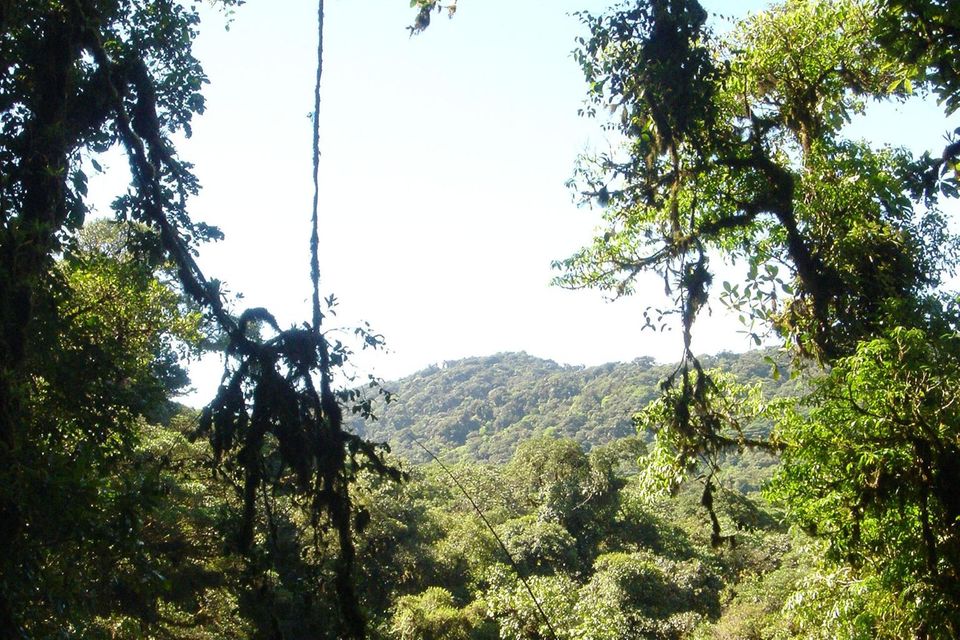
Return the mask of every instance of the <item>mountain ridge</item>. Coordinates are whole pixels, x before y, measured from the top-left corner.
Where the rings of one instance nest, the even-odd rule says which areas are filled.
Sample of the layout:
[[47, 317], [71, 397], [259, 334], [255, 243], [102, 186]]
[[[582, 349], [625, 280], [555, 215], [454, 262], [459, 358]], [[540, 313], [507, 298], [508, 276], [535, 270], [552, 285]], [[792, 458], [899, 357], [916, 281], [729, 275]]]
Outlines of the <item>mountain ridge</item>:
[[[370, 422], [354, 421], [350, 427], [370, 440], [388, 443], [395, 453], [413, 462], [423, 462], [429, 457], [416, 443], [420, 443], [444, 458], [507, 462], [519, 442], [542, 435], [573, 438], [586, 449], [623, 437], [637, 434], [631, 416], [659, 395], [659, 383], [675, 369], [675, 364], [662, 364], [649, 357], [594, 366], [566, 365], [520, 352], [503, 352], [492, 355], [449, 360], [383, 385], [396, 399], [378, 408], [378, 420]], [[726, 352], [700, 358], [704, 367], [717, 367], [734, 373], [743, 383], [760, 382], [770, 388], [770, 393], [781, 393], [792, 384], [785, 376], [775, 380], [770, 358], [778, 358], [774, 350], [757, 350], [738, 354]]]

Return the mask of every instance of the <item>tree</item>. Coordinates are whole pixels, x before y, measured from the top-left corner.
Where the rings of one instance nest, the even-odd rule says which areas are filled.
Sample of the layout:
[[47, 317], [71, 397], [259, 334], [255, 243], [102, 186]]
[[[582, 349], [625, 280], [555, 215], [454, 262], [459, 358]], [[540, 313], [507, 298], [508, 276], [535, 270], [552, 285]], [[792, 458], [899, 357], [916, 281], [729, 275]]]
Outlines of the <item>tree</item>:
[[[602, 18], [584, 17], [593, 34], [579, 53], [596, 105], [616, 109], [627, 148], [624, 158], [603, 156], [584, 163], [579, 172], [584, 196], [602, 202], [609, 227], [592, 245], [559, 265], [567, 271], [558, 281], [567, 286], [593, 286], [627, 294], [641, 269], [657, 270], [674, 293], [688, 343], [694, 319], [705, 304], [712, 279], [709, 253], [713, 251], [750, 267], [744, 286], [724, 290], [730, 304], [792, 339], [801, 353], [827, 359], [849, 352], [859, 336], [871, 333], [886, 316], [885, 301], [909, 299], [939, 281], [944, 259], [932, 249], [948, 241], [939, 211], [915, 212], [909, 196], [925, 197], [933, 206], [936, 194], [923, 190], [922, 167], [901, 150], [878, 150], [839, 137], [842, 125], [863, 108], [865, 96], [883, 97], [896, 75], [887, 68], [896, 64], [874, 40], [866, 6], [856, 2], [787, 2], [740, 25], [726, 40], [718, 41], [705, 29], [706, 15], [696, 2], [654, 2]], [[855, 242], [861, 251], [846, 251]]]
[[506, 640], [523, 640], [543, 638], [566, 640], [573, 638], [577, 619], [575, 610], [578, 585], [569, 576], [562, 574], [547, 576], [532, 576], [528, 581], [530, 592], [505, 565], [492, 565], [488, 571], [489, 588], [483, 596], [488, 616], [496, 622], [500, 638]]
[[[617, 116], [609, 126], [624, 140], [622, 151], [583, 160], [575, 177], [585, 201], [603, 205], [606, 230], [588, 247], [559, 264], [561, 286], [602, 288], [618, 295], [630, 294], [639, 272], [658, 272], [672, 296], [672, 305], [647, 312], [647, 325], [657, 328], [669, 314], [679, 316], [685, 348], [684, 360], [664, 383], [664, 395], [647, 415], [659, 432], [653, 460], [667, 476], [705, 466], [703, 502], [712, 515], [713, 476], [724, 453], [750, 446], [784, 451], [778, 491], [797, 522], [828, 525], [820, 534], [834, 537], [835, 559], [853, 569], [852, 580], [890, 590], [898, 599], [916, 598], [897, 621], [877, 620], [871, 634], [912, 632], [923, 638], [954, 634], [960, 603], [948, 591], [932, 595], [942, 579], [954, 580], [953, 497], [936, 489], [959, 481], [954, 468], [960, 424], [937, 406], [940, 388], [949, 388], [955, 357], [952, 342], [959, 318], [938, 287], [955, 265], [956, 242], [936, 204], [942, 195], [954, 195], [950, 147], [939, 161], [843, 138], [842, 127], [872, 99], [898, 99], [918, 87], [930, 87], [949, 108], [955, 108], [956, 80], [946, 46], [956, 34], [957, 14], [951, 3], [788, 0], [739, 23], [727, 37], [715, 37], [706, 26], [707, 14], [695, 0], [652, 0], [632, 4], [603, 16], [581, 16], [590, 31], [577, 54], [590, 86], [591, 114], [607, 108]], [[742, 282], [724, 282], [720, 299], [741, 314], [758, 341], [766, 331], [776, 334], [816, 379], [816, 362], [833, 369], [808, 399], [809, 409], [790, 411], [781, 404], [737, 401], [739, 390], [704, 369], [692, 351], [695, 319], [709, 303], [714, 261], [729, 260], [746, 271]], [[770, 440], [746, 437], [751, 421], [773, 417], [779, 420]], [[915, 468], [896, 476], [896, 490], [878, 489], [877, 468]], [[892, 524], [903, 533], [903, 549], [881, 542]], [[910, 396], [893, 400], [897, 389]]]
[[[604, 535], [604, 523], [611, 521], [617, 508], [618, 491], [622, 487], [602, 458], [589, 458], [574, 440], [542, 437], [527, 440], [518, 447], [508, 467], [508, 472], [518, 488], [517, 497], [524, 510], [537, 513], [537, 520], [562, 525], [561, 529], [576, 540], [576, 556], [579, 562], [589, 566]], [[559, 532], [544, 528], [528, 532], [533, 537], [558, 538]], [[557, 549], [554, 553], [557, 561], [561, 552]], [[549, 544], [559, 548], [559, 540]]]
[[960, 501], [955, 490], [960, 476], [960, 419], [955, 410], [960, 358], [956, 334], [896, 326], [886, 335], [861, 342], [856, 353], [838, 361], [808, 401], [809, 410], [793, 409], [778, 421], [779, 436], [789, 443], [770, 492], [787, 505], [797, 523], [827, 540], [827, 555], [835, 561], [852, 566], [855, 572], [836, 581], [852, 591], [866, 584], [871, 592], [855, 614], [873, 636], [898, 637], [900, 624], [922, 637], [946, 637], [960, 632]]
[[[886, 0], [879, 3], [877, 16], [878, 36], [880, 43], [903, 63], [902, 76], [895, 82], [903, 84], [909, 90], [914, 82], [934, 93], [949, 115], [960, 109], [960, 66], [952, 53], [960, 44], [960, 8], [947, 0]], [[932, 170], [928, 172], [928, 181], [942, 180], [941, 188], [955, 198], [958, 194], [958, 179], [960, 175], [957, 164], [960, 159], [960, 131], [954, 130], [939, 158], [932, 160]]]
[[[35, 638], [65, 630], [79, 635], [89, 634], [97, 619], [123, 613], [149, 622], [156, 614], [154, 599], [161, 586], [148, 552], [143, 548], [143, 524], [160, 501], [161, 489], [156, 483], [151, 461], [138, 456], [144, 417], [162, 415], [169, 394], [183, 384], [184, 378], [176, 362], [177, 353], [194, 348], [200, 336], [201, 316], [181, 304], [180, 294], [165, 281], [161, 270], [125, 252], [115, 251], [123, 226], [100, 222], [80, 231], [78, 246], [51, 267], [44, 296], [36, 298], [23, 367], [29, 374], [29, 396], [21, 397], [19, 432], [30, 436], [19, 441], [12, 466], [1, 470], [0, 501], [16, 507], [16, 518], [4, 522], [8, 551], [0, 561], [3, 577], [3, 596], [17, 615], [15, 625], [3, 632], [15, 633], [18, 629]], [[93, 585], [90, 575], [110, 576]]]
[[594, 573], [580, 591], [580, 599], [577, 608], [581, 618], [580, 628], [587, 637], [603, 640], [630, 637], [664, 639], [681, 638], [688, 634], [703, 617], [716, 614], [719, 608], [717, 598], [720, 581], [698, 560], [675, 562], [641, 552], [632, 554], [620, 553], [605, 554], [597, 559]]
[[[71, 320], [60, 297], [62, 279], [54, 259], [80, 227], [87, 212], [84, 159], [118, 142], [126, 134], [137, 139], [141, 153], [148, 143], [153, 153], [144, 163], [165, 161], [172, 169], [154, 183], [171, 202], [162, 234], [182, 234], [192, 242], [217, 235], [214, 230], [190, 222], [182, 208], [186, 197], [197, 189], [186, 164], [176, 161], [163, 133], [189, 129], [191, 117], [204, 107], [199, 90], [205, 78], [188, 45], [195, 31], [196, 15], [174, 3], [112, 2], [34, 2], [0, 3], [0, 57], [2, 61], [0, 113], [4, 123], [0, 138], [3, 181], [0, 190], [0, 376], [0, 464], [6, 476], [0, 503], [0, 545], [28, 564], [33, 553], [25, 541], [38, 533], [36, 527], [27, 529], [29, 517], [23, 495], [14, 489], [42, 470], [37, 457], [47, 444], [40, 432], [60, 440], [77, 416], [61, 415], [39, 432], [36, 425], [47, 418], [36, 411], [49, 406], [35, 385], [50, 354], [65, 356], [72, 352], [55, 350], [65, 323]], [[13, 604], [19, 589], [29, 583], [28, 575], [11, 569], [0, 593], [0, 635], [16, 635], [21, 609]], [[143, 192], [127, 194], [118, 204], [123, 217], [143, 220]], [[110, 433], [110, 424], [86, 424], [91, 436], [105, 439]], [[46, 393], [70, 394], [70, 387], [46, 387]], [[77, 372], [101, 373], [83, 366]], [[73, 471], [62, 469], [64, 481]]]
[[[129, 157], [132, 186], [113, 203], [118, 218], [142, 224], [151, 231], [152, 255], [170, 263], [180, 289], [226, 337], [229, 362], [224, 384], [200, 420], [201, 431], [211, 435], [216, 457], [241, 488], [241, 516], [231, 543], [238, 552], [250, 555], [258, 527], [270, 519], [267, 484], [300, 494], [314, 524], [328, 519], [336, 533], [339, 552], [334, 581], [341, 606], [342, 636], [362, 637], [364, 624], [352, 586], [353, 558], [350, 482], [364, 464], [396, 478], [400, 474], [384, 465], [377, 449], [342, 428], [344, 408], [366, 415], [370, 406], [355, 390], [336, 391], [331, 372], [347, 358], [349, 350], [324, 332], [317, 262], [317, 217], [314, 205], [311, 268], [314, 286], [312, 321], [303, 327], [282, 330], [268, 311], [254, 308], [236, 316], [227, 309], [217, 281], [208, 279], [194, 261], [199, 242], [220, 236], [217, 230], [192, 220], [186, 207], [199, 186], [189, 163], [179, 158], [170, 139], [174, 134], [190, 135], [192, 117], [204, 110], [201, 88], [206, 79], [190, 48], [200, 22], [196, 8], [170, 0], [69, 0], [0, 2], [0, 171], [4, 177], [0, 187], [0, 465], [5, 475], [0, 501], [0, 546], [25, 562], [0, 587], [0, 637], [14, 637], [25, 623], [19, 599], [32, 589], [28, 566], [35, 551], [28, 542], [39, 534], [31, 525], [20, 487], [46, 472], [38, 456], [49, 446], [41, 434], [60, 441], [86, 409], [73, 406], [40, 431], [34, 425], [44, 419], [45, 396], [56, 393], [66, 397], [71, 389], [37, 384], [57, 380], [40, 367], [68, 316], [58, 296], [57, 255], [69, 246], [89, 210], [85, 202], [88, 166], [99, 171], [95, 154], [119, 145]], [[65, 483], [84, 467], [81, 460], [66, 458], [58, 477]], [[93, 436], [109, 442], [110, 423], [87, 425]], [[360, 331], [363, 346], [379, 346], [380, 336]], [[223, 8], [239, 4], [239, 0], [218, 0]], [[259, 323], [265, 336], [247, 330]], [[318, 58], [317, 101], [322, 67]], [[323, 1], [318, 6], [322, 36]], [[314, 145], [314, 172], [320, 150]], [[105, 385], [110, 377], [93, 379]]]
[[577, 566], [576, 542], [569, 532], [560, 524], [531, 515], [509, 520], [498, 527], [498, 536], [511, 556], [525, 576], [537, 572], [558, 572], [563, 569], [569, 569]]
[[393, 620], [393, 634], [400, 640], [469, 640], [471, 624], [466, 613], [457, 608], [449, 591], [438, 587], [430, 587], [421, 594], [414, 596], [404, 596], [398, 600]]

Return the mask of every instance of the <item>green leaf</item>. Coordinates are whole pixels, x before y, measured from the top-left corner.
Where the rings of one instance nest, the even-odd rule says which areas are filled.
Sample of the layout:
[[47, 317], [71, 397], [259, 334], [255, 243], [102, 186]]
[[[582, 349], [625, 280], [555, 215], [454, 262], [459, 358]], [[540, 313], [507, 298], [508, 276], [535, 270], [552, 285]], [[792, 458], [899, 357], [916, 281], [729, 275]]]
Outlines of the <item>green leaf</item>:
[[772, 368], [771, 371], [771, 375], [774, 380], [779, 380], [781, 376], [777, 362], [770, 356], [766, 356], [762, 359], [767, 363], [770, 364]]

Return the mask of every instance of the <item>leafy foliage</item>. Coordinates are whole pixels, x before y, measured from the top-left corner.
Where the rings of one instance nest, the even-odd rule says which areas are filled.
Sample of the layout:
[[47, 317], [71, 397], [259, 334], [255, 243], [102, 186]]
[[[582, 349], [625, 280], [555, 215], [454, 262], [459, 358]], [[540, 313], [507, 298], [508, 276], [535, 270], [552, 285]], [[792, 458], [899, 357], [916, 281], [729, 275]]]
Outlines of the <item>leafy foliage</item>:
[[[31, 394], [21, 400], [20, 409], [28, 419], [16, 425], [19, 432], [31, 434], [15, 448], [17, 465], [3, 468], [2, 503], [16, 506], [15, 517], [4, 520], [3, 534], [9, 537], [9, 551], [2, 560], [7, 583], [4, 594], [22, 612], [19, 625], [41, 635], [50, 631], [47, 625], [65, 625], [81, 631], [96, 616], [113, 607], [115, 589], [125, 589], [126, 582], [139, 580], [145, 562], [137, 546], [141, 533], [140, 507], [160, 498], [148, 467], [136, 454], [143, 415], [157, 415], [168, 395], [185, 383], [174, 356], [198, 341], [199, 315], [181, 307], [179, 296], [162, 282], [156, 269], [136, 260], [110, 257], [94, 247], [77, 252], [56, 265], [43, 306], [37, 304], [29, 342], [34, 345], [23, 365], [30, 371]], [[75, 583], [86, 583], [85, 575], [101, 573], [99, 568], [128, 565], [129, 569], [98, 589], [76, 590]], [[42, 612], [46, 606], [65, 611], [65, 618], [50, 620]], [[128, 601], [127, 607], [141, 607], [139, 603]]]
[[451, 593], [440, 587], [430, 587], [421, 594], [414, 596], [404, 596], [398, 600], [396, 613], [394, 615], [393, 630], [398, 640], [413, 640], [417, 639], [432, 640], [469, 640], [470, 621], [455, 605]]
[[[634, 42], [650, 43], [660, 21], [666, 27], [688, 15], [676, 7], [697, 3], [651, 3], [650, 7], [674, 6], [642, 15], [628, 11], [586, 20], [593, 33], [580, 54], [595, 105], [611, 107], [623, 116], [617, 128], [627, 141], [626, 161], [604, 156], [586, 161], [580, 173], [584, 197], [601, 199], [609, 226], [593, 245], [560, 264], [567, 272], [558, 282], [570, 286], [594, 286], [626, 294], [640, 269], [657, 270], [675, 293], [686, 330], [703, 306], [712, 280], [707, 252], [714, 250], [747, 264], [750, 273], [744, 287], [727, 290], [732, 304], [742, 303], [755, 317], [794, 339], [803, 352], [829, 358], [848, 351], [859, 335], [872, 330], [886, 313], [885, 300], [903, 300], [936, 282], [944, 255], [931, 250], [945, 243], [944, 221], [935, 208], [916, 214], [904, 193], [917, 192], [923, 184], [906, 152], [874, 149], [838, 138], [841, 126], [863, 107], [862, 94], [884, 95], [890, 76], [884, 69], [891, 63], [872, 39], [865, 8], [851, 2], [820, 3], [788, 2], [747, 20], [725, 40], [716, 40], [697, 22], [685, 36], [697, 50], [671, 49], [676, 64], [713, 67], [686, 79], [701, 102], [681, 127], [659, 122], [651, 95], [683, 77], [655, 77]], [[620, 85], [618, 73], [637, 78], [643, 89]], [[715, 53], [707, 59], [699, 51], [709, 45]], [[859, 252], [845, 249], [856, 242]]]
[[[415, 440], [444, 455], [501, 462], [507, 462], [522, 442], [541, 435], [572, 438], [585, 447], [593, 447], [635, 434], [633, 414], [658, 396], [660, 384], [674, 369], [644, 357], [629, 363], [612, 363], [595, 367], [564, 366], [524, 354], [504, 354], [443, 363], [386, 385], [391, 391], [393, 401], [377, 408], [378, 421], [361, 424], [358, 420], [350, 426], [370, 440], [388, 442], [394, 452], [409, 460], [420, 461], [427, 459]], [[774, 352], [755, 352], [737, 355], [727, 353], [703, 358], [704, 364], [733, 371], [745, 385], [762, 381], [769, 395], [788, 394], [796, 392], [797, 381], [782, 377], [772, 380], [773, 364], [781, 360]]]
[[[938, 289], [956, 265], [956, 240], [938, 206], [939, 198], [956, 196], [953, 141], [939, 160], [844, 138], [843, 126], [863, 111], [866, 100], [898, 99], [922, 86], [937, 94], [949, 113], [956, 108], [955, 65], [944, 55], [959, 21], [951, 2], [786, 1], [740, 21], [723, 38], [711, 34], [698, 1], [651, 0], [626, 5], [599, 17], [582, 16], [590, 32], [577, 53], [590, 89], [592, 116], [604, 107], [616, 116], [608, 125], [624, 141], [620, 152], [582, 160], [575, 179], [585, 202], [603, 205], [606, 227], [591, 245], [560, 264], [559, 284], [629, 294], [639, 272], [654, 271], [663, 278], [672, 301], [666, 308], [648, 310], [647, 325], [656, 328], [667, 315], [678, 315], [687, 349], [683, 359], [664, 385], [662, 396], [640, 415], [643, 423], [657, 430], [657, 442], [645, 471], [650, 485], [673, 489], [689, 474], [703, 474], [702, 504], [711, 514], [714, 542], [723, 542], [722, 525], [713, 514], [715, 477], [725, 456], [748, 447], [783, 453], [774, 491], [795, 523], [828, 540], [829, 560], [811, 583], [832, 584], [809, 609], [799, 632], [812, 637], [949, 637], [956, 634], [960, 601], [940, 579], [954, 583], [954, 499], [935, 487], [953, 481], [958, 425], [942, 389], [953, 388], [955, 305]], [[740, 312], [749, 331], [778, 335], [793, 352], [795, 372], [806, 376], [813, 391], [800, 403], [772, 402], [707, 369], [692, 352], [695, 319], [709, 303], [713, 263], [720, 258], [743, 268], [742, 282], [723, 282], [722, 303]], [[770, 438], [746, 436], [752, 424], [774, 425]], [[665, 32], [682, 41], [661, 49]], [[842, 613], [827, 620], [821, 616], [827, 605]]]
[[[470, 514], [472, 507], [453, 484], [450, 477], [434, 464], [414, 467], [410, 483], [405, 487], [406, 531], [395, 537], [395, 547], [380, 547], [362, 561], [403, 579], [369, 582], [366, 597], [375, 609], [393, 611], [390, 620], [377, 625], [390, 638], [422, 636], [486, 638], [611, 638], [634, 637], [671, 638], [691, 637], [697, 629], [709, 629], [724, 611], [723, 587], [758, 579], [759, 573], [777, 567], [786, 546], [770, 515], [752, 534], [740, 530], [738, 548], [714, 549], [703, 527], [703, 512], [696, 490], [682, 492], [682, 509], [672, 502], [641, 499], [637, 469], [614, 475], [604, 500], [558, 503], [552, 511], [543, 508], [557, 482], [564, 486], [571, 483], [562, 472], [572, 461], [587, 468], [586, 478], [610, 477], [609, 457], [596, 447], [588, 457], [573, 441], [539, 439], [518, 450], [508, 465], [497, 466], [460, 463], [450, 469], [481, 506], [527, 580], [533, 597], [490, 536]], [[730, 527], [737, 513], [734, 499], [716, 507]], [[578, 530], [565, 523], [590, 522]], [[531, 469], [544, 469], [545, 483]], [[548, 627], [537, 607], [551, 620]], [[371, 527], [376, 527], [378, 514], [374, 513]], [[725, 487], [720, 495], [736, 494]]]
[[[811, 398], [809, 412], [792, 413], [779, 422], [780, 434], [791, 444], [784, 455], [784, 465], [772, 489], [802, 525], [827, 537], [832, 558], [845, 561], [858, 570], [849, 580], [869, 584], [872, 591], [888, 593], [913, 628], [958, 629], [956, 592], [960, 512], [956, 494], [958, 447], [957, 417], [953, 414], [957, 353], [956, 339], [898, 327], [887, 336], [861, 343], [857, 353], [839, 361]], [[889, 559], [879, 566], [870, 561], [875, 556]]]
[[[337, 531], [336, 589], [345, 636], [362, 637], [364, 625], [352, 587], [353, 558], [349, 483], [360, 466], [368, 465], [397, 478], [376, 449], [342, 429], [343, 404], [363, 412], [366, 402], [350, 389], [338, 395], [331, 381], [333, 369], [342, 365], [349, 351], [323, 331], [314, 233], [311, 273], [315, 285], [313, 322], [304, 328], [281, 329], [265, 309], [248, 309], [237, 318], [229, 312], [217, 281], [209, 280], [194, 260], [199, 242], [220, 237], [219, 231], [189, 218], [188, 201], [200, 188], [189, 164], [178, 157], [170, 137], [191, 134], [191, 119], [205, 108], [200, 89], [207, 80], [191, 49], [200, 22], [197, 5], [174, 2], [71, 0], [64, 2], [32, 1], [0, 4], [0, 88], [2, 183], [0, 187], [0, 299], [0, 459], [6, 487], [0, 495], [0, 546], [11, 550], [11, 582], [0, 590], [0, 630], [15, 635], [32, 623], [20, 599], [35, 591], [30, 567], [34, 532], [18, 489], [46, 471], [41, 461], [48, 449], [83, 435], [98, 443], [89, 460], [65, 455], [53, 481], [82, 486], [73, 476], [91, 468], [94, 477], [111, 477], [97, 463], [134, 444], [129, 424], [154, 401], [151, 392], [176, 385], [176, 366], [164, 341], [181, 329], [148, 326], [166, 319], [150, 316], [151, 308], [128, 307], [93, 278], [76, 282], [78, 292], [98, 290], [115, 315], [96, 317], [61, 300], [56, 256], [72, 245], [88, 211], [86, 165], [101, 170], [95, 155], [119, 145], [129, 158], [132, 187], [113, 202], [117, 219], [135, 222], [147, 251], [134, 257], [127, 269], [151, 269], [164, 261], [177, 286], [226, 339], [228, 367], [222, 388], [200, 421], [200, 431], [212, 433], [216, 461], [242, 484], [241, 514], [232, 542], [235, 550], [251, 555], [259, 516], [272, 520], [268, 486], [298, 491], [316, 529], [323, 518]], [[63, 335], [66, 356], [97, 358], [100, 354], [83, 352], [85, 339], [117, 361], [118, 371], [85, 369], [92, 385], [89, 405], [81, 392], [73, 405], [66, 367], [71, 364], [52, 348]], [[129, 302], [155, 306], [162, 316], [168, 290], [140, 280]], [[125, 369], [152, 366], [175, 377], [158, 383], [137, 369], [125, 380]], [[261, 338], [247, 328], [254, 321], [275, 333]], [[379, 346], [379, 337], [361, 332], [365, 345]], [[100, 403], [115, 415], [92, 416]], [[53, 419], [43, 413], [59, 404], [62, 412]], [[106, 332], [118, 333], [115, 346], [107, 340]], [[219, 0], [221, 7], [237, 5], [239, 0]]]
[[[932, 92], [950, 113], [958, 107], [958, 9], [945, 0], [786, 0], [715, 37], [697, 0], [646, 0], [581, 18], [589, 32], [576, 55], [589, 83], [588, 114], [613, 113], [607, 128], [625, 142], [620, 152], [582, 160], [575, 179], [585, 200], [604, 206], [607, 226], [593, 244], [562, 263], [559, 284], [629, 294], [641, 270], [662, 276], [673, 306], [647, 310], [649, 328], [678, 316], [686, 350], [678, 367], [661, 367], [648, 360], [576, 369], [514, 353], [447, 364], [398, 383], [406, 402], [388, 409], [381, 424], [344, 431], [344, 412], [368, 418], [375, 405], [357, 389], [335, 389], [333, 373], [351, 353], [324, 325], [318, 280], [316, 208], [312, 238], [313, 316], [311, 324], [283, 329], [264, 308], [234, 314], [194, 260], [199, 243], [220, 233], [188, 217], [187, 204], [200, 186], [169, 140], [190, 133], [193, 115], [203, 112], [203, 71], [190, 49], [199, 24], [196, 6], [169, 1], [27, 0], [0, 6], [0, 436], [0, 638], [611, 638], [956, 637], [960, 628], [960, 467], [958, 310], [939, 288], [955, 266], [957, 244], [937, 203], [956, 194], [958, 143], [952, 138], [937, 159], [843, 138], [843, 127], [872, 99], [897, 99], [918, 90]], [[771, 353], [698, 357], [693, 352], [694, 321], [708, 305], [718, 259], [743, 266], [744, 280], [724, 283], [720, 301], [739, 311], [757, 343], [766, 331], [780, 336], [794, 356], [791, 368]], [[131, 162], [132, 187], [114, 202], [119, 223], [87, 225], [87, 170], [112, 146], [122, 146]], [[227, 369], [215, 400], [200, 415], [178, 409], [170, 397], [187, 383], [182, 360], [214, 338], [226, 345]], [[398, 462], [357, 434], [394, 438], [407, 458], [420, 438], [450, 450], [458, 464], [413, 466], [406, 484]], [[448, 3], [414, 0], [417, 33]], [[775, 465], [781, 462], [765, 491], [775, 510], [756, 491]], [[381, 336], [360, 329], [363, 346], [379, 347]], [[636, 425], [656, 438], [631, 436]]]

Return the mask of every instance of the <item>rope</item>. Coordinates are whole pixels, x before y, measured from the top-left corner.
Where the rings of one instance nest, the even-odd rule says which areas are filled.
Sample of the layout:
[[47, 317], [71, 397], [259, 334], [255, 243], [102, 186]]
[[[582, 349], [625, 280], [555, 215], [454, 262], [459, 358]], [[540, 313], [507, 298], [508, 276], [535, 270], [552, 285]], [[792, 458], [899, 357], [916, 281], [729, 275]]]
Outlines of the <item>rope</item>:
[[492, 535], [526, 589], [542, 619], [548, 628], [553, 640], [558, 640], [557, 633], [524, 575], [521, 569], [478, 505], [466, 489], [449, 469], [436, 455], [417, 439], [413, 441], [430, 456], [452, 480], [474, 509]]

